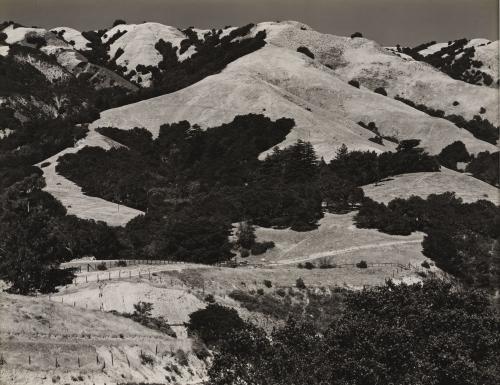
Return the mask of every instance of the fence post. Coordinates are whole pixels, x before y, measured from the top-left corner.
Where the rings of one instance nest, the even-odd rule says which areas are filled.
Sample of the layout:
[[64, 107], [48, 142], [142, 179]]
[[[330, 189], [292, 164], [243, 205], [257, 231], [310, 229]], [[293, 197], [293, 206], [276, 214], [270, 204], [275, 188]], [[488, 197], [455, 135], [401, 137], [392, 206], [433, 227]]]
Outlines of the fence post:
[[97, 354], [96, 355], [96, 363], [99, 364], [99, 358]]
[[55, 367], [58, 368], [59, 366], [57, 357], [55, 357]]
[[88, 282], [88, 276], [86, 274], [85, 278], [87, 284]]
[[114, 361], [113, 354], [111, 351], [111, 359], [112, 367], [114, 365]]
[[130, 362], [127, 354], [126, 357], [127, 361], [129, 368], [130, 366]]
[[112, 273], [108, 272], [108, 280], [112, 279], [111, 278], [111, 274]]
[[31, 365], [31, 356], [29, 355], [28, 357], [29, 365]]
[[77, 359], [78, 363], [78, 367], [80, 368], [81, 367], [79, 355]]
[[156, 345], [155, 348], [155, 354], [158, 355], [158, 345]]

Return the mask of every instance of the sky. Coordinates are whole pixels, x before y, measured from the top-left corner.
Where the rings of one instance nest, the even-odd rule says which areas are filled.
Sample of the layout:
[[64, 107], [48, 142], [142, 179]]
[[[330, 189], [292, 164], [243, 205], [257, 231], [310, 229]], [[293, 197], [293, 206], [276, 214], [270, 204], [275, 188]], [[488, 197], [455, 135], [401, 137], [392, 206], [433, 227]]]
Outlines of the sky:
[[443, 41], [465, 37], [470, 38], [481, 37], [498, 40], [498, 0], [0, 0], [0, 21], [12, 20], [28, 26], [52, 27], [63, 26], [86, 30], [109, 27], [115, 19], [123, 19], [130, 23], [153, 21], [184, 28], [189, 26], [217, 28], [229, 25], [242, 25], [252, 22], [283, 20], [295, 20], [303, 22], [321, 32], [344, 35], [359, 31], [366, 37], [385, 45], [414, 45], [432, 40]]

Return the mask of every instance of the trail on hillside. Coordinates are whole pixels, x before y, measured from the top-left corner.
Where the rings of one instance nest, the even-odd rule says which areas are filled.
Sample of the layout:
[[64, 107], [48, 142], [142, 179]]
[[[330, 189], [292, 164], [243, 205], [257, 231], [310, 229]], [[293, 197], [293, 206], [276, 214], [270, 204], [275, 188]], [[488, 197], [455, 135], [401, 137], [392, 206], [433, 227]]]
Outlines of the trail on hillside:
[[352, 252], [362, 250], [368, 250], [376, 248], [395, 246], [417, 243], [421, 243], [423, 241], [420, 239], [412, 239], [414, 240], [399, 241], [385, 242], [381, 242], [358, 246], [354, 246], [346, 248], [326, 251], [318, 253], [311, 254], [307, 256], [296, 258], [278, 260], [270, 265], [281, 265], [292, 264], [309, 261], [320, 258], [338, 255]]

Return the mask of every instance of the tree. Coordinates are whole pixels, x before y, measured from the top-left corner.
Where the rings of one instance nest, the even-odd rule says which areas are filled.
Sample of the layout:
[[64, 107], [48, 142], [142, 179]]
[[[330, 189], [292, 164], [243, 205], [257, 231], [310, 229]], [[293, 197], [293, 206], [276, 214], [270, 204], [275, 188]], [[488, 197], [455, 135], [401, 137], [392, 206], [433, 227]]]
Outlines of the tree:
[[255, 242], [256, 238], [255, 233], [255, 229], [251, 222], [245, 221], [239, 223], [237, 233], [237, 243], [241, 248], [246, 249], [251, 249]]
[[214, 385], [249, 383], [256, 385], [272, 384], [277, 385], [327, 384], [356, 385], [400, 384], [443, 385], [451, 384], [464, 385], [496, 385], [500, 379], [497, 360], [500, 343], [497, 332], [500, 324], [485, 293], [477, 291], [457, 290], [451, 284], [430, 280], [421, 284], [407, 285], [403, 283], [397, 285], [389, 281], [385, 286], [369, 290], [352, 291], [345, 294], [340, 317], [336, 318], [323, 333], [313, 323], [289, 319], [283, 327], [277, 327], [269, 338], [262, 330], [254, 328], [227, 335], [214, 357], [213, 365], [209, 371], [210, 383]]
[[126, 21], [121, 19], [118, 19], [113, 22], [113, 27], [115, 27], [119, 25], [127, 24], [127, 22]]
[[308, 48], [304, 46], [301, 46], [297, 48], [297, 52], [302, 53], [307, 56], [314, 60], [315, 56]]
[[198, 336], [208, 345], [212, 345], [216, 344], [232, 333], [239, 331], [244, 329], [245, 325], [244, 321], [239, 316], [236, 310], [214, 303], [210, 303], [206, 308], [194, 312], [189, 315], [189, 320], [187, 324], [187, 329], [189, 334], [192, 335], [196, 334]]
[[387, 96], [388, 95], [386, 90], [383, 87], [379, 87], [375, 89], [374, 92], [380, 94], [384, 96]]
[[0, 197], [0, 276], [12, 284], [10, 291], [21, 294], [28, 294], [36, 291], [47, 292], [53, 291], [58, 285], [70, 282], [73, 276], [70, 270], [59, 270], [59, 264], [70, 258], [70, 254], [65, 246], [59, 220], [66, 212], [63, 206], [49, 194], [41, 190], [44, 184], [43, 179], [37, 176], [32, 176], [21, 181], [8, 188]]
[[459, 141], [456, 141], [442, 149], [438, 157], [439, 162], [444, 166], [453, 169], [457, 169], [457, 162], [467, 162], [470, 160], [470, 156], [463, 142]]
[[362, 33], [358, 32], [354, 32], [356, 33], [351, 34], [351, 38], [361, 38], [363, 37]]

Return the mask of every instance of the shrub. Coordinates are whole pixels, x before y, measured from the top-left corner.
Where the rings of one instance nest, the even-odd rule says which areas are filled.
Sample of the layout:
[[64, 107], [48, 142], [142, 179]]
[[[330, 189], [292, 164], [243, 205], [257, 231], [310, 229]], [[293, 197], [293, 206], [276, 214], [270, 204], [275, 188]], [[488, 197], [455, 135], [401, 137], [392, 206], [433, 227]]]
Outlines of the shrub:
[[381, 87], [379, 87], [375, 89], [374, 92], [380, 94], [384, 96], [387, 96], [387, 92], [386, 92], [385, 88]]
[[42, 163], [41, 163], [40, 167], [43, 168], [48, 166], [52, 163], [48, 162], [44, 162]]
[[153, 365], [154, 363], [154, 357], [148, 354], [141, 351], [139, 356], [141, 361], [141, 364], [144, 365]]
[[360, 86], [360, 85], [359, 81], [355, 80], [351, 80], [347, 83], [350, 85], [354, 87], [359, 88]]
[[249, 257], [250, 253], [251, 252], [247, 249], [241, 249], [240, 254], [240, 255], [242, 258], [246, 258]]
[[332, 268], [335, 266], [329, 262], [327, 258], [322, 258], [319, 262], [319, 268], [322, 269]]
[[264, 254], [267, 250], [275, 247], [275, 243], [273, 241], [269, 241], [267, 242], [257, 242], [251, 247], [251, 251], [252, 255], [259, 255]]
[[272, 286], [272, 282], [269, 280], [264, 280], [264, 284], [267, 288], [271, 288]]
[[215, 299], [213, 295], [211, 294], [209, 294], [204, 298], [205, 302], [211, 303], [215, 303]]
[[315, 56], [308, 48], [304, 46], [301, 46], [297, 48], [297, 52], [301, 53], [313, 59], [315, 58]]
[[260, 287], [257, 291], [257, 294], [260, 295], [264, 295], [264, 290], [261, 288]]
[[276, 294], [281, 297], [285, 297], [286, 295], [286, 293], [284, 289], [280, 288], [276, 290]]
[[300, 263], [298, 263], [297, 268], [301, 269], [304, 268], [304, 264]]
[[481, 107], [479, 112], [481, 113], [479, 114], [484, 114], [486, 111], [487, 110], [483, 107]]
[[188, 366], [189, 364], [188, 356], [184, 350], [180, 349], [178, 349], [175, 354], [175, 357], [178, 363], [182, 366]]
[[116, 262], [116, 266], [119, 267], [125, 267], [127, 266], [127, 262], [124, 260], [120, 260]]
[[297, 288], [301, 290], [306, 289], [306, 286], [302, 278], [299, 277], [296, 281], [296, 285], [295, 285]]
[[103, 262], [99, 263], [96, 267], [96, 269], [100, 271], [104, 271], [107, 270], [107, 267], [105, 262]]
[[0, 32], [0, 43], [3, 43], [1, 44], [5, 43], [8, 36], [6, 33], [2, 32]]
[[210, 346], [217, 343], [230, 332], [240, 330], [244, 327], [244, 323], [235, 309], [230, 308], [217, 304], [209, 304], [206, 308], [194, 312], [189, 315], [189, 321], [187, 324], [187, 330], [190, 335], [197, 335], [201, 338], [203, 342]]
[[451, 104], [453, 104], [453, 106], [458, 106], [460, 103], [457, 101], [455, 101]]
[[309, 262], [305, 262], [304, 267], [305, 268], [309, 270], [314, 269], [316, 266], [312, 263], [308, 261]]
[[192, 343], [192, 350], [196, 357], [201, 360], [205, 360], [207, 358], [211, 355], [205, 344], [199, 339], [195, 337]]
[[427, 269], [431, 268], [430, 267], [430, 265], [427, 261], [423, 261], [421, 264], [421, 266]]
[[354, 32], [356, 33], [351, 34], [351, 38], [361, 38], [363, 37], [362, 33], [358, 32]]
[[366, 261], [363, 260], [361, 261], [357, 263], [356, 262], [356, 267], [361, 268], [367, 268], [368, 266]]

